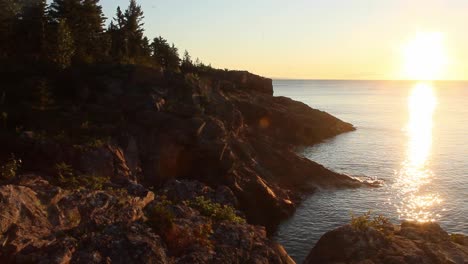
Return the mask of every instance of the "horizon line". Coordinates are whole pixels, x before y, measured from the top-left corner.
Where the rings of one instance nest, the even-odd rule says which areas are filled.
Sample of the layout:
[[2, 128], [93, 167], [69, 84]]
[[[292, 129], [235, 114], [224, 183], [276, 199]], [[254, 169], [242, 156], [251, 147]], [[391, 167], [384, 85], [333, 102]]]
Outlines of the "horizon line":
[[330, 78], [331, 79], [323, 78], [291, 78], [271, 77], [266, 77], [275, 80], [283, 80], [285, 81], [289, 80], [294, 81], [292, 80], [299, 81], [396, 81], [417, 82], [464, 82], [468, 81], [468, 79], [462, 79], [432, 80], [421, 80], [399, 79], [344, 79], [336, 78], [338, 79]]

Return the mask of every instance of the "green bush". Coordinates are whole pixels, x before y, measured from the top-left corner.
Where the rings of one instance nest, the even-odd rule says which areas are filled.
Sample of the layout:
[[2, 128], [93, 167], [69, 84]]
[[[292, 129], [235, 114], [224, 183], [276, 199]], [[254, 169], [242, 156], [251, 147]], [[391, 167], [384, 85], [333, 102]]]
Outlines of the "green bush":
[[74, 148], [81, 151], [88, 151], [94, 149], [100, 148], [104, 146], [110, 142], [110, 138], [102, 138], [88, 137], [83, 138], [83, 139], [81, 144], [77, 144], [73, 145]]
[[74, 189], [78, 189], [81, 187], [97, 190], [101, 190], [104, 189], [105, 183], [109, 182], [109, 177], [105, 177], [94, 175], [76, 175], [76, 174], [71, 166], [63, 162], [55, 165], [56, 174], [58, 175], [57, 183], [65, 188]]
[[391, 222], [385, 217], [381, 215], [377, 215], [372, 217], [372, 215], [370, 211], [369, 211], [359, 216], [351, 215], [351, 226], [356, 230], [362, 231], [371, 228], [381, 232], [386, 233], [387, 229], [387, 227], [391, 225]]
[[109, 182], [111, 178], [97, 175], [80, 175], [77, 181], [81, 184], [80, 185], [90, 189], [97, 190], [103, 190], [105, 186], [105, 184]]
[[55, 168], [56, 172], [59, 178], [62, 179], [73, 177], [74, 175], [72, 167], [64, 162], [63, 162], [55, 164]]
[[190, 226], [186, 224], [182, 225], [175, 225], [163, 233], [163, 239], [167, 246], [169, 253], [174, 256], [180, 256], [188, 252], [192, 248], [196, 245], [202, 246], [204, 248], [213, 249], [213, 244], [210, 238], [213, 233], [213, 230], [211, 222], [205, 223], [195, 223]]
[[38, 79], [36, 86], [33, 91], [34, 101], [32, 104], [32, 108], [36, 110], [43, 111], [53, 108], [55, 102], [50, 88], [46, 79], [40, 79], [39, 81]]
[[5, 164], [0, 167], [0, 173], [1, 179], [6, 180], [10, 180], [14, 179], [17, 175], [17, 173], [21, 166], [22, 161], [20, 159], [16, 159], [14, 155], [12, 154], [9, 160], [6, 161]]
[[368, 229], [370, 226], [371, 212], [369, 211], [359, 216], [355, 216], [353, 213], [351, 216], [351, 227], [352, 227], [356, 230], [362, 231]]
[[195, 198], [195, 200], [190, 201], [189, 204], [192, 207], [200, 211], [202, 215], [206, 216], [218, 221], [229, 221], [235, 223], [245, 223], [245, 219], [244, 219], [236, 214], [236, 210], [231, 206], [226, 205], [222, 205], [218, 203], [212, 202], [212, 201], [201, 196]]
[[149, 209], [147, 215], [148, 219], [147, 220], [147, 224], [159, 233], [161, 233], [173, 228], [175, 216], [173, 214], [168, 208], [172, 203], [163, 196], [160, 201], [157, 202], [153, 207]]

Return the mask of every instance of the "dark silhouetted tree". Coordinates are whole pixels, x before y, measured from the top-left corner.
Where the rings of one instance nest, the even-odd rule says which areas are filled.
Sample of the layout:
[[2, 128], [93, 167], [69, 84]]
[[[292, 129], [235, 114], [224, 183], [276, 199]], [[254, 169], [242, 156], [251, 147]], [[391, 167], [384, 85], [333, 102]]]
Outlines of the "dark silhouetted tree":
[[55, 37], [54, 45], [51, 51], [51, 59], [59, 68], [64, 69], [71, 65], [72, 59], [75, 53], [75, 47], [72, 35], [67, 23], [65, 19], [59, 21], [57, 27], [57, 31]]
[[9, 57], [11, 52], [10, 48], [13, 46], [11, 40], [13, 36], [15, 22], [20, 11], [21, 7], [18, 1], [12, 0], [0, 0], [0, 59]]
[[173, 70], [178, 70], [180, 66], [180, 60], [177, 47], [173, 44], [172, 44], [171, 48], [170, 46], [167, 62], [168, 62], [167, 67], [168, 69]]
[[46, 13], [46, 0], [40, 0], [28, 1], [22, 0], [0, 0], [0, 58], [10, 58], [17, 62], [33, 61], [38, 61], [45, 57], [47, 20]]
[[144, 36], [143, 23], [143, 12], [140, 6], [136, 2], [135, 0], [131, 0], [127, 9], [123, 13], [120, 7], [117, 8], [116, 15], [110, 25], [107, 33], [111, 36], [112, 41], [110, 53], [114, 59], [120, 62], [135, 63], [150, 57], [149, 42]]
[[144, 18], [143, 13], [141, 6], [137, 4], [135, 0], [130, 0], [130, 4], [124, 14], [124, 24], [123, 28], [125, 32], [127, 45], [128, 56], [131, 58], [136, 58], [143, 55], [143, 27], [144, 23], [142, 22]]
[[105, 18], [102, 12], [102, 8], [99, 4], [99, 0], [54, 0], [51, 4], [49, 10], [50, 16], [53, 22], [58, 23], [60, 20], [65, 19], [70, 30], [76, 48], [74, 58], [77, 62], [92, 62], [101, 59], [105, 52], [104, 30], [103, 29]]
[[[109, 26], [107, 31], [107, 35], [108, 35], [110, 39], [111, 45], [110, 44], [109, 54], [112, 59], [117, 62], [120, 62], [125, 55], [127, 54], [126, 49], [125, 39], [123, 34], [123, 30], [120, 27], [118, 23], [114, 23], [114, 21], [112, 21]], [[120, 10], [121, 9], [118, 9], [118, 14]]]
[[182, 71], [184, 72], [188, 72], [192, 71], [194, 67], [192, 59], [188, 51], [186, 50], [185, 49], [184, 55], [181, 61], [181, 66], [180, 66]]
[[149, 39], [145, 36], [142, 41], [142, 52], [141, 56], [150, 58], [149, 57], [151, 56], [151, 46], [149, 42]]
[[14, 37], [9, 40], [14, 42], [14, 52], [17, 59], [22, 58], [28, 61], [37, 61], [45, 59], [47, 46], [46, 45], [47, 35], [46, 30], [48, 24], [46, 14], [46, 0], [36, 0], [34, 1], [25, 1], [21, 7], [21, 11], [17, 16], [14, 29]]
[[170, 70], [176, 70], [179, 68], [180, 60], [178, 53], [178, 50], [173, 43], [172, 46], [168, 44], [167, 40], [161, 37], [159, 37], [154, 39], [151, 45], [153, 57], [154, 61], [159, 65], [164, 68]]

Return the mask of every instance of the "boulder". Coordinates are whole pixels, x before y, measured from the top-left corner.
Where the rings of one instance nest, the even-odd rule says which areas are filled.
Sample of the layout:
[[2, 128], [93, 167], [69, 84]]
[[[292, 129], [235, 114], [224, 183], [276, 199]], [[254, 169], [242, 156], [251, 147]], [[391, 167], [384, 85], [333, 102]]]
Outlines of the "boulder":
[[468, 246], [462, 242], [467, 238], [462, 235], [449, 235], [436, 223], [404, 222], [396, 228], [387, 228], [377, 230], [372, 227], [360, 228], [358, 229], [350, 225], [344, 226], [326, 233], [317, 243], [308, 256], [304, 263], [398, 263], [404, 264], [417, 263], [429, 264], [444, 263], [468, 263]]

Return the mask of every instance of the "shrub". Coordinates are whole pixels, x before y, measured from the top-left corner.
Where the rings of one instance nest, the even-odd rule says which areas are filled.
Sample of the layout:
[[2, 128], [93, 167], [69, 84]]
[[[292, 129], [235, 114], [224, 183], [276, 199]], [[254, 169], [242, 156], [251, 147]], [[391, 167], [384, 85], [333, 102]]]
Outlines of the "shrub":
[[72, 167], [64, 162], [60, 162], [62, 163], [58, 163], [55, 165], [55, 169], [58, 176], [59, 177], [62, 179], [63, 179], [75, 176], [74, 175]]
[[386, 217], [385, 217], [381, 215], [377, 215], [376, 217], [375, 215], [370, 223], [370, 226], [379, 231], [385, 233], [387, 233], [388, 227], [393, 225], [392, 224]]
[[244, 219], [236, 214], [236, 210], [231, 206], [226, 205], [222, 205], [218, 203], [212, 202], [212, 201], [201, 196], [195, 198], [195, 200], [190, 201], [189, 204], [192, 207], [200, 211], [202, 215], [206, 216], [218, 221], [229, 221], [235, 223], [245, 223], [245, 219]]
[[103, 190], [105, 186], [105, 184], [109, 182], [110, 178], [108, 177], [101, 176], [97, 175], [80, 175], [78, 179], [78, 183], [79, 182], [81, 186], [84, 186], [90, 189], [97, 190]]
[[94, 175], [76, 175], [76, 174], [71, 166], [63, 162], [55, 165], [56, 173], [58, 177], [57, 181], [59, 185], [63, 186], [65, 188], [73, 189], [77, 189], [81, 187], [85, 187], [90, 189], [99, 190], [103, 190], [105, 183], [109, 182], [109, 177], [105, 177]]
[[156, 232], [161, 233], [173, 228], [174, 215], [167, 207], [172, 203], [164, 198], [166, 197], [162, 197], [162, 199], [151, 208], [149, 209], [148, 216], [147, 224], [155, 230]]
[[82, 139], [82, 144], [79, 144], [73, 145], [74, 148], [81, 151], [88, 151], [94, 149], [100, 148], [104, 146], [110, 142], [110, 138], [100, 138], [90, 137], [86, 137]]
[[355, 216], [353, 213], [351, 216], [351, 227], [352, 227], [356, 230], [362, 231], [368, 229], [370, 225], [371, 212], [369, 211], [364, 214], [359, 216]]
[[54, 103], [53, 95], [46, 79], [42, 79], [37, 82], [36, 86], [33, 91], [34, 101], [32, 104], [32, 108], [36, 110], [43, 111], [51, 109], [53, 107]]
[[361, 215], [356, 217], [356, 216], [352, 214], [351, 219], [351, 226], [356, 230], [362, 231], [371, 228], [381, 232], [386, 233], [388, 226], [392, 225], [390, 221], [385, 217], [381, 215], [371, 216], [372, 215], [370, 211], [369, 211]]
[[14, 155], [12, 153], [11, 156], [9, 160], [7, 160], [5, 164], [0, 167], [0, 175], [2, 179], [7, 180], [11, 180], [17, 176], [17, 173], [21, 166], [22, 161], [20, 159], [16, 159]]
[[213, 232], [212, 225], [209, 221], [208, 223], [196, 224], [192, 226], [185, 225], [179, 226], [175, 225], [170, 229], [163, 234], [163, 237], [170, 253], [175, 256], [179, 256], [185, 253], [190, 250], [193, 246], [197, 245], [201, 246], [205, 248], [212, 248], [213, 246], [210, 237]]

